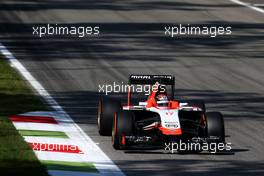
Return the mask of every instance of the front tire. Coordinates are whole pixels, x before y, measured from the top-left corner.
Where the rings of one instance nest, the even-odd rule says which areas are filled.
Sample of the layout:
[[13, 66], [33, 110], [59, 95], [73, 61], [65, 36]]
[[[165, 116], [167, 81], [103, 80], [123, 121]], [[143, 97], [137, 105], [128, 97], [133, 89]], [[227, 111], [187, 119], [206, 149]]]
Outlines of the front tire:
[[121, 104], [119, 101], [111, 99], [103, 98], [102, 97], [99, 101], [98, 106], [98, 126], [99, 134], [103, 136], [111, 136], [113, 120], [115, 112], [119, 111], [121, 108]]
[[116, 113], [115, 113], [112, 130], [112, 144], [114, 149], [118, 150], [125, 147], [126, 143], [125, 140], [125, 136], [132, 135], [133, 133], [133, 129], [134, 115], [132, 112], [128, 111], [120, 111]]
[[207, 132], [207, 136], [208, 138], [212, 137], [216, 137], [220, 139], [216, 140], [214, 140], [218, 143], [223, 142], [224, 144], [225, 140], [225, 135], [224, 120], [222, 114], [219, 112], [207, 112], [206, 115]]

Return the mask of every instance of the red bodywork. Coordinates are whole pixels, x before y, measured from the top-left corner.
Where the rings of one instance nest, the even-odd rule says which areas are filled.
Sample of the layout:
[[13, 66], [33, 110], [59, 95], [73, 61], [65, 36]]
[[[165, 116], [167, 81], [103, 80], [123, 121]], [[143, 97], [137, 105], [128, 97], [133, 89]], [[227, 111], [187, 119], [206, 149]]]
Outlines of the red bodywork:
[[[176, 129], [172, 129], [163, 127], [159, 124], [158, 126], [152, 126], [154, 127], [149, 129], [157, 128], [165, 135], [181, 135], [182, 133], [182, 132], [181, 128]], [[160, 109], [160, 107], [158, 107], [156, 99], [157, 91], [152, 91], [148, 98], [146, 102], [147, 103], [146, 108], [149, 108], [154, 107]], [[168, 102], [168, 106], [166, 107], [162, 107], [162, 109], [176, 109], [180, 108], [180, 103], [178, 101], [172, 100]], [[130, 88], [129, 87], [128, 96], [128, 100], [127, 107], [132, 107], [131, 98], [131, 93], [132, 93]]]
[[[156, 100], [157, 91], [152, 91], [148, 98], [146, 102], [147, 102], [146, 108], [149, 108], [154, 107], [158, 108]], [[180, 106], [179, 102], [174, 100], [170, 100], [172, 101], [169, 101], [167, 109], [178, 109]], [[128, 97], [127, 106], [130, 107], [132, 106], [131, 99], [131, 95], [132, 93], [130, 88], [129, 86], [128, 93]]]

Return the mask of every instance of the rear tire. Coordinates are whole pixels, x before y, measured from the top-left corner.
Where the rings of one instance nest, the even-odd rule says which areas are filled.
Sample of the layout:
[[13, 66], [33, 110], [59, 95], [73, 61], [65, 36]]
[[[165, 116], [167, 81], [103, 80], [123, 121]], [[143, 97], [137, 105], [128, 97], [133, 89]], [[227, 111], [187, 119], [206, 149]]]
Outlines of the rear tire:
[[113, 120], [115, 112], [119, 111], [121, 109], [121, 105], [119, 101], [111, 99], [102, 98], [99, 100], [98, 107], [98, 126], [99, 134], [105, 136], [111, 136]]
[[125, 140], [125, 136], [132, 135], [133, 133], [133, 128], [134, 116], [133, 112], [127, 111], [120, 111], [116, 113], [114, 117], [112, 131], [112, 144], [114, 149], [118, 150], [125, 147], [126, 143]]
[[207, 132], [207, 136], [208, 138], [213, 137], [218, 137], [219, 139], [214, 142], [220, 143], [220, 142], [224, 143], [225, 141], [225, 135], [224, 120], [222, 114], [219, 112], [208, 112], [207, 114], [206, 112], [206, 116]]

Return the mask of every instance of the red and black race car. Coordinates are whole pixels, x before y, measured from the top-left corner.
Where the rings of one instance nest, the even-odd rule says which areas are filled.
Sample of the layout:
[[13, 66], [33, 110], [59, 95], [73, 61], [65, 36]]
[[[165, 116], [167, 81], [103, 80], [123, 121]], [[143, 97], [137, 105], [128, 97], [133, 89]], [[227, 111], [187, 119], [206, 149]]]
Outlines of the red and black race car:
[[183, 141], [188, 142], [199, 139], [203, 141], [220, 143], [225, 141], [224, 121], [221, 112], [207, 112], [203, 101], [195, 100], [174, 100], [174, 90], [175, 80], [174, 76], [168, 75], [131, 75], [129, 81], [129, 86], [138, 85], [145, 86], [149, 84], [151, 88], [147, 97], [142, 95], [138, 96], [138, 100], [132, 96], [136, 92], [132, 92], [130, 87], [128, 94], [128, 100], [125, 105], [121, 105], [120, 101], [115, 100], [108, 97], [101, 97], [98, 106], [98, 126], [100, 135], [112, 136], [112, 144], [115, 149], [121, 149], [137, 147], [152, 146], [163, 146], [167, 142], [176, 142]]

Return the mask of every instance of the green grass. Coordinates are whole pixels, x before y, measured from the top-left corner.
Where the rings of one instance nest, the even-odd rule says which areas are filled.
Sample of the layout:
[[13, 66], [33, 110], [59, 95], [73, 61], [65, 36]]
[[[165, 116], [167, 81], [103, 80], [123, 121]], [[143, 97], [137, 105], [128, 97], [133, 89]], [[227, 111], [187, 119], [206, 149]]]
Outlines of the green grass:
[[47, 106], [35, 95], [33, 93], [26, 83], [21, 78], [17, 72], [9, 66], [7, 62], [0, 57], [0, 174], [4, 176], [4, 175], [37, 176], [48, 176], [45, 166], [41, 164], [30, 147], [26, 143], [18, 132], [8, 118], [9, 115], [28, 112], [31, 111], [44, 110], [48, 110]]
[[23, 136], [28, 136], [43, 137], [47, 137], [62, 138], [68, 138], [68, 137], [64, 132], [56, 131], [49, 131], [33, 130], [19, 130], [19, 133]]

